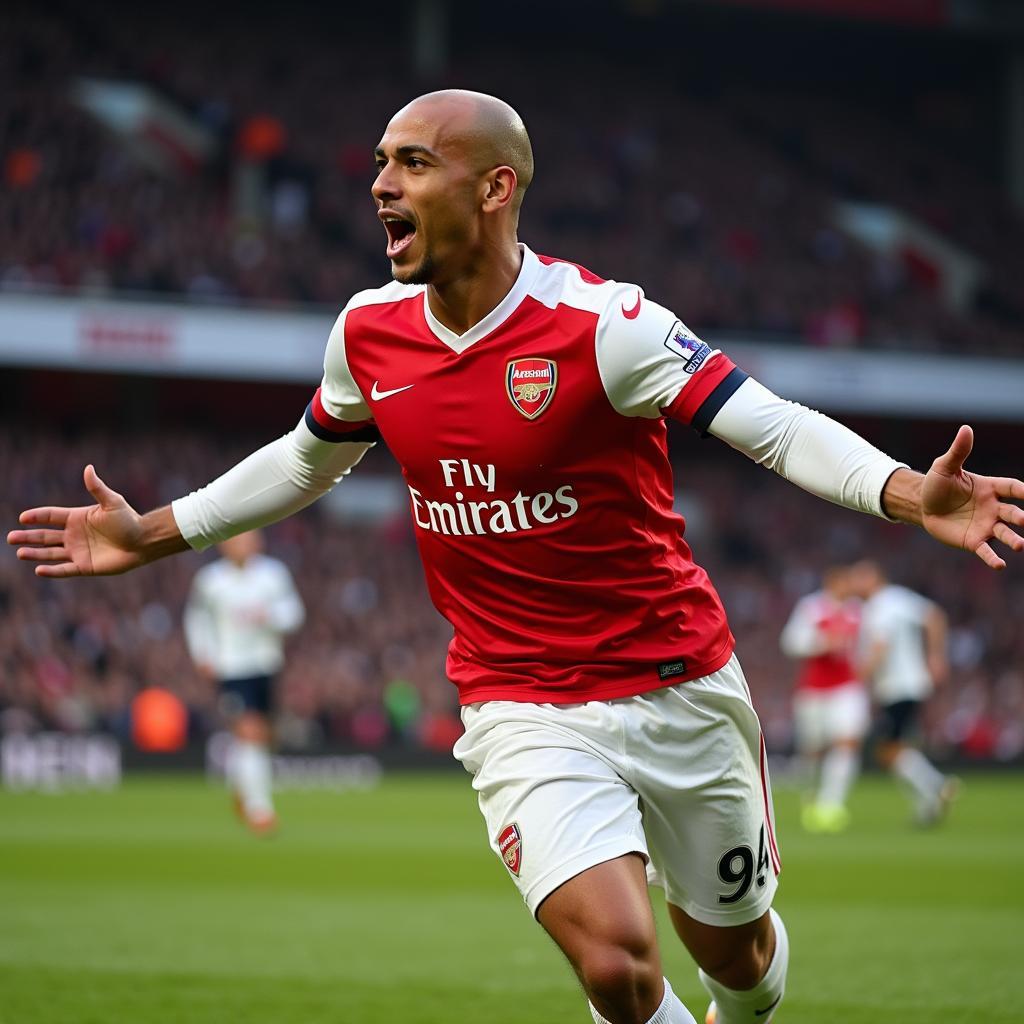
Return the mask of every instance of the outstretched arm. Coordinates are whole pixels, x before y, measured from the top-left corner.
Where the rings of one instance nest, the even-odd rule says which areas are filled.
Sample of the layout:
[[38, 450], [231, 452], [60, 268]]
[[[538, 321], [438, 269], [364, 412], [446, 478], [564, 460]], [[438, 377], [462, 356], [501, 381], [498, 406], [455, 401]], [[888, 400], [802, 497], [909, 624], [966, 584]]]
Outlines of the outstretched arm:
[[232, 535], [285, 518], [322, 496], [356, 464], [371, 445], [368, 441], [327, 442], [313, 434], [303, 419], [293, 431], [255, 453], [204, 488], [159, 509], [140, 515], [123, 497], [102, 482], [91, 465], [85, 468], [84, 483], [97, 504], [89, 506], [35, 508], [22, 513], [19, 520], [25, 528], [9, 532], [8, 543], [18, 547], [17, 557], [36, 564], [36, 575], [54, 578], [120, 574], [166, 556], [193, 548], [201, 549]]
[[709, 432], [808, 491], [847, 507], [920, 526], [942, 543], [974, 553], [993, 569], [1005, 568], [1005, 560], [995, 553], [990, 542], [997, 540], [1016, 552], [1024, 550], [1024, 539], [1011, 527], [1024, 527], [1024, 511], [1012, 502], [1024, 499], [1024, 482], [1013, 478], [985, 477], [963, 470], [974, 441], [970, 426], [961, 427], [949, 451], [935, 460], [926, 475], [914, 472], [885, 455], [859, 436], [824, 415], [779, 397], [749, 378], [725, 402], [710, 423]]

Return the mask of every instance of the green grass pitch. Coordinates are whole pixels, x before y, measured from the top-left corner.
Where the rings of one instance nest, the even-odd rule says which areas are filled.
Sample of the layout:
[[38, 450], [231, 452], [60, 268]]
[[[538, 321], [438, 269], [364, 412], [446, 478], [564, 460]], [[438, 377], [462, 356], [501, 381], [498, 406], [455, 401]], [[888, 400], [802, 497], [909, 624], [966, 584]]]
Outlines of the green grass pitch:
[[[512, 1024], [582, 1024], [590, 1018], [567, 966], [528, 915], [501, 865], [487, 849], [468, 778], [392, 777], [370, 792], [281, 794], [282, 832], [271, 840], [250, 838], [230, 815], [224, 793], [198, 780], [130, 781], [111, 794], [0, 795], [0, 1023], [5, 1024], [378, 1024], [458, 1024], [495, 1020]], [[1024, 1014], [1020, 983], [1024, 949], [1024, 779], [971, 777], [950, 821], [928, 834], [910, 829], [900, 793], [880, 779], [863, 782], [854, 794], [852, 829], [840, 837], [806, 836], [796, 825], [797, 797], [783, 789], [776, 794], [785, 867], [777, 906], [788, 921], [793, 947], [789, 990], [778, 1024], [927, 1024], [942, 1021], [1022, 1022]], [[658, 911], [667, 971], [679, 993], [702, 1021], [706, 1001], [689, 960]]]

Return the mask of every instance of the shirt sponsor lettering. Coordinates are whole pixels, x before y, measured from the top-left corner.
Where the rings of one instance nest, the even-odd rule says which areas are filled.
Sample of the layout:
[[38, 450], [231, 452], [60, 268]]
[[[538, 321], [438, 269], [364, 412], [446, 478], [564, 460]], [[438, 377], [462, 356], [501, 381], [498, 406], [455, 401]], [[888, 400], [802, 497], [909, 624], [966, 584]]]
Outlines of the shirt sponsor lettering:
[[[534, 494], [525, 494], [520, 490], [510, 498], [494, 496], [497, 489], [496, 467], [492, 464], [480, 465], [465, 459], [440, 459], [439, 463], [444, 484], [448, 491], [441, 500], [426, 496], [421, 490], [409, 485], [414, 521], [419, 528], [448, 536], [480, 536], [522, 532], [573, 517], [579, 511], [579, 503], [573, 493], [573, 485], [565, 484], [552, 491], [541, 491]], [[472, 500], [478, 495], [484, 500]]]

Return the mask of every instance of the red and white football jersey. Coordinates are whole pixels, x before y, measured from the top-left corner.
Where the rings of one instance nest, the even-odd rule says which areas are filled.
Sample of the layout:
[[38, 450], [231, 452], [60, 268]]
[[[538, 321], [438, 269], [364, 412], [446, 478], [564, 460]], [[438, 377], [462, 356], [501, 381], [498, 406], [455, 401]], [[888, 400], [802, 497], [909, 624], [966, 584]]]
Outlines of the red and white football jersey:
[[783, 631], [781, 642], [786, 654], [803, 659], [796, 685], [800, 690], [828, 690], [856, 682], [858, 678], [854, 662], [860, 624], [860, 605], [853, 601], [840, 601], [824, 590], [804, 596], [797, 602]]
[[569, 703], [629, 696], [711, 673], [726, 664], [734, 644], [719, 597], [683, 539], [684, 522], [673, 510], [672, 475], [666, 449], [665, 415], [703, 429], [746, 377], [731, 361], [696, 338], [671, 312], [646, 299], [638, 286], [602, 280], [573, 264], [539, 256], [524, 247], [522, 269], [510, 293], [486, 318], [459, 337], [431, 315], [424, 286], [389, 285], [357, 294], [339, 316], [328, 343], [323, 381], [305, 416], [311, 430], [326, 441], [369, 439], [376, 428], [402, 467], [430, 593], [436, 606], [455, 628], [446, 668], [464, 703], [492, 700]]

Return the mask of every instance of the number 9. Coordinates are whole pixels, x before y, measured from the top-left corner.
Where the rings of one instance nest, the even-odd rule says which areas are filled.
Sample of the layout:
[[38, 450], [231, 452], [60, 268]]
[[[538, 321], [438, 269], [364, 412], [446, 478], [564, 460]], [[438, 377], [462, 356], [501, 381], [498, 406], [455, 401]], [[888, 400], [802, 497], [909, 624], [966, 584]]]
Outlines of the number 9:
[[[746, 895], [752, 884], [754, 872], [754, 854], [749, 846], [739, 846], [728, 851], [723, 855], [718, 864], [718, 874], [721, 881], [729, 885], [737, 884], [737, 888], [732, 893], [725, 895], [719, 895], [718, 900], [720, 904], [730, 904], [738, 902]], [[738, 860], [741, 870], [736, 870]]]

